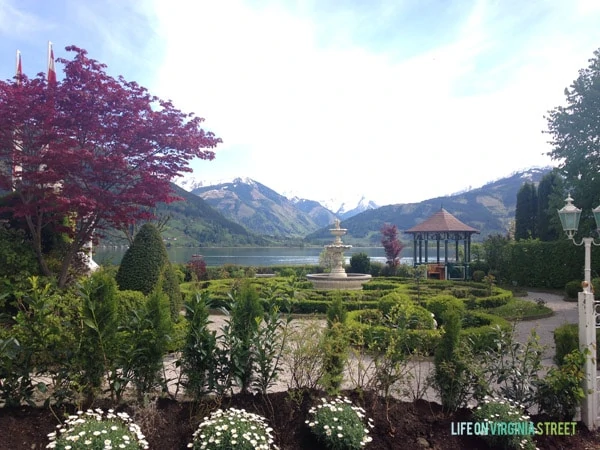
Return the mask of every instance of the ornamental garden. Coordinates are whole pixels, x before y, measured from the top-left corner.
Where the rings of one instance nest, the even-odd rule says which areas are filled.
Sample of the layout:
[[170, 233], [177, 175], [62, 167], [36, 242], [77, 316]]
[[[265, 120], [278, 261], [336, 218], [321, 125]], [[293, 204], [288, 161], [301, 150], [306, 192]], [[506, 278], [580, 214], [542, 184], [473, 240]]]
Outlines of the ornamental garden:
[[[546, 420], [572, 422], [582, 394], [580, 386], [584, 356], [577, 349], [576, 335], [569, 326], [556, 332], [557, 366], [545, 370], [542, 365], [543, 348], [533, 327], [526, 343], [515, 340], [514, 321], [545, 318], [553, 313], [545, 304], [516, 298], [512, 291], [498, 286], [493, 275], [475, 271], [471, 281], [426, 280], [419, 269], [401, 266], [387, 276], [377, 276], [359, 291], [316, 291], [303, 275], [315, 267], [248, 268], [233, 266], [207, 269], [198, 259], [186, 265], [170, 264], [159, 232], [151, 225], [143, 226], [119, 267], [104, 267], [88, 276], [80, 277], [66, 289], [58, 289], [47, 279], [31, 275], [2, 296], [3, 325], [0, 329], [0, 408], [8, 413], [28, 404], [51, 411], [58, 423], [46, 439], [48, 448], [85, 448], [98, 440], [103, 446], [93, 448], [157, 448], [146, 434], [156, 428], [151, 419], [165, 420], [155, 408], [163, 401], [191, 404], [184, 422], [197, 430], [179, 438], [172, 448], [306, 448], [306, 444], [338, 449], [368, 448], [396, 427], [389, 419], [392, 404], [397, 401], [422, 402], [432, 392], [444, 418], [475, 407], [470, 420], [505, 422], [530, 420], [530, 412], [541, 413]], [[535, 435], [480, 437], [481, 442], [513, 448], [535, 448]], [[298, 406], [291, 415], [299, 424], [291, 436], [278, 414], [285, 404]], [[246, 399], [243, 409], [236, 406], [238, 398]], [[269, 276], [255, 276], [268, 270]]]

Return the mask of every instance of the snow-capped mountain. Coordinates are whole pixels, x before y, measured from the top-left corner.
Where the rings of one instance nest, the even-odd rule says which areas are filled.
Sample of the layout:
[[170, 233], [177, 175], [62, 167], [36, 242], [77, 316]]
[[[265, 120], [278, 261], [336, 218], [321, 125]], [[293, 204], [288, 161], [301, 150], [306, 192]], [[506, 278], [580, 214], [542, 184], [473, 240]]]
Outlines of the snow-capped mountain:
[[345, 202], [341, 204], [336, 213], [337, 216], [342, 220], [352, 217], [358, 214], [367, 210], [380, 208], [378, 207], [380, 206], [373, 201], [362, 196], [357, 202]]
[[[360, 195], [351, 196], [344, 199], [337, 199], [333, 198], [322, 200], [317, 200], [301, 198], [290, 192], [284, 192], [279, 195], [286, 197], [293, 203], [302, 210], [308, 211], [310, 204], [310, 210], [314, 213], [315, 203], [330, 211], [337, 217], [342, 220], [346, 219], [369, 209], [375, 209], [379, 207], [377, 203]], [[212, 186], [225, 185], [232, 185], [238, 183], [253, 186], [258, 182], [248, 177], [237, 177], [232, 179], [216, 180], [202, 180], [189, 175], [175, 180], [175, 184], [188, 191], [191, 192]], [[318, 211], [322, 219], [316, 221], [319, 223], [326, 219], [322, 211]]]

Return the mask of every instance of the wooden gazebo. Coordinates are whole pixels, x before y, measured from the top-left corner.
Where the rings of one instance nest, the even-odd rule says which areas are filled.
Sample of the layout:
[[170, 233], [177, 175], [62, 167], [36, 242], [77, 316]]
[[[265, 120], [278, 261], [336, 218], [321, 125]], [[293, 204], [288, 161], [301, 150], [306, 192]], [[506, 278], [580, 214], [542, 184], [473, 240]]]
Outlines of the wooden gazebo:
[[[464, 280], [469, 278], [469, 267], [471, 255], [471, 236], [480, 231], [463, 223], [443, 208], [423, 222], [405, 231], [405, 233], [413, 235], [413, 263], [415, 267], [426, 263], [428, 278], [447, 279], [459, 279]], [[430, 241], [435, 241], [435, 257], [429, 257]], [[461, 241], [463, 246], [464, 259], [460, 262], [459, 251]], [[450, 258], [450, 243], [454, 243], [454, 258]], [[442, 242], [443, 244], [443, 259], [441, 258]]]

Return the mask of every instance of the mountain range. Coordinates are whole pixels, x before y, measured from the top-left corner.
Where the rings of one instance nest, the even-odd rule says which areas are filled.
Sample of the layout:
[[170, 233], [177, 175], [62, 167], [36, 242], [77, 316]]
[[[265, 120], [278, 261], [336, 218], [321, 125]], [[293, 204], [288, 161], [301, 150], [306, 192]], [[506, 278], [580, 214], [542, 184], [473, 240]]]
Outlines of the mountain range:
[[491, 234], [506, 234], [514, 221], [517, 193], [525, 182], [538, 183], [552, 167], [527, 169], [488, 183], [481, 187], [416, 203], [379, 206], [363, 198], [351, 207], [338, 206], [335, 212], [326, 207], [320, 201], [287, 197], [252, 179], [240, 178], [211, 185], [192, 180], [172, 186], [176, 193], [183, 200], [166, 205], [157, 205], [157, 214], [171, 217], [163, 234], [168, 243], [180, 246], [230, 246], [249, 245], [253, 246], [322, 244], [330, 242], [332, 238], [328, 230], [336, 217], [342, 220], [342, 227], [349, 230], [343, 241], [356, 246], [379, 246], [381, 237], [380, 230], [385, 223], [396, 224], [399, 230], [405, 230], [421, 222], [439, 210], [443, 208], [468, 225], [481, 231], [473, 239], [480, 240]]

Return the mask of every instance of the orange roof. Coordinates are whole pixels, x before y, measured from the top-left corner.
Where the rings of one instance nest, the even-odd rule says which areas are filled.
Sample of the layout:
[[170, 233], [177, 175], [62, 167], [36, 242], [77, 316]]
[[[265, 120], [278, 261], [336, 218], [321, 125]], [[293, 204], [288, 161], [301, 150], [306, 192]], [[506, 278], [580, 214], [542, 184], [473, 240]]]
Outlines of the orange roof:
[[423, 222], [405, 231], [405, 233], [430, 232], [467, 232], [478, 233], [480, 231], [463, 223], [443, 208], [442, 209]]

